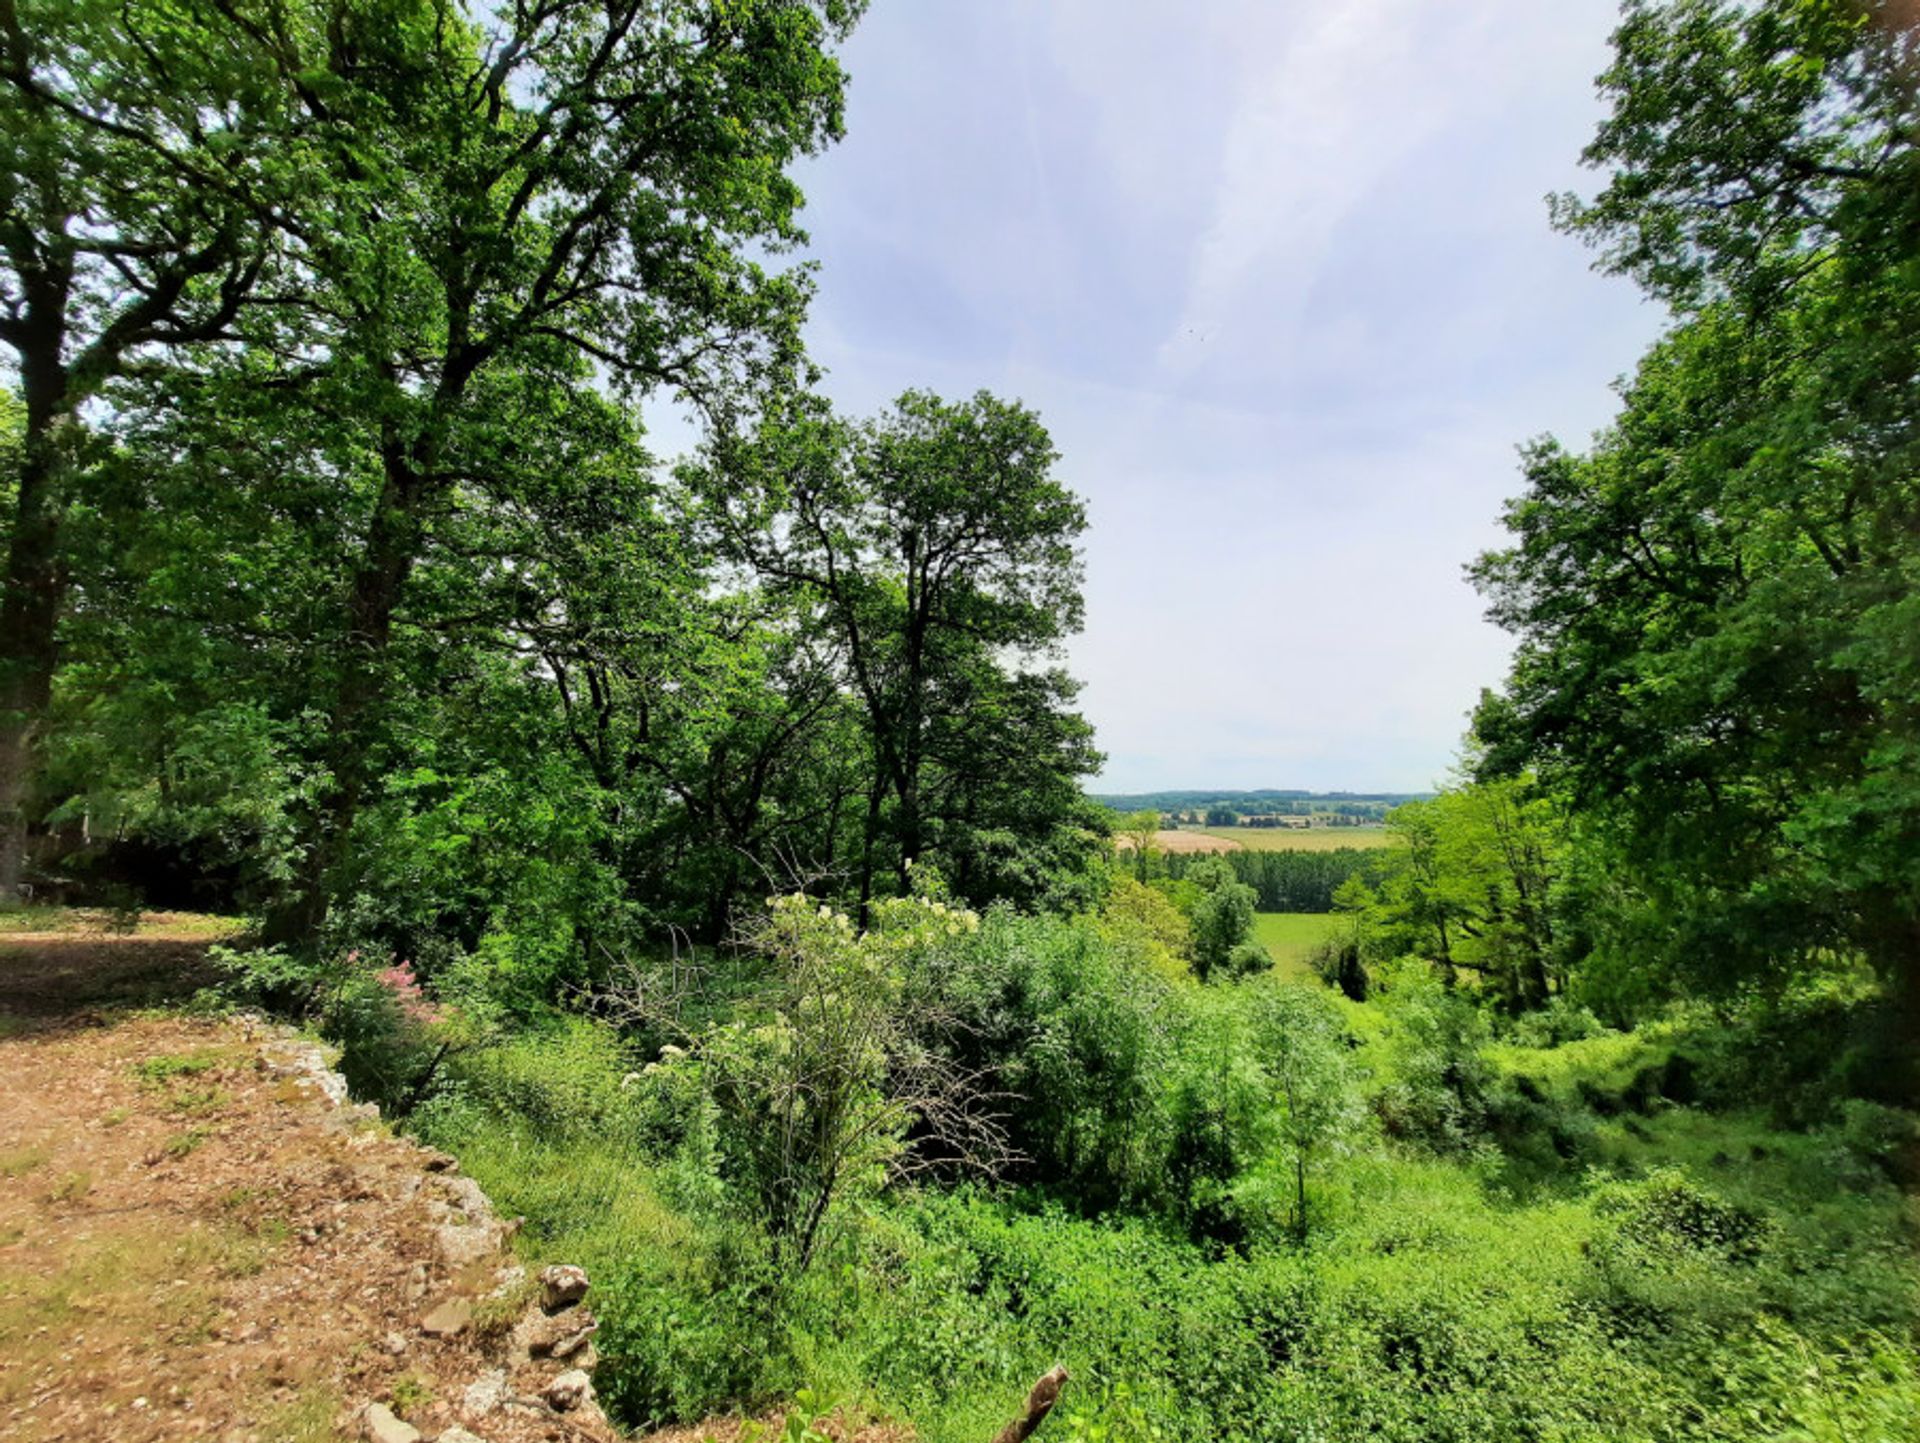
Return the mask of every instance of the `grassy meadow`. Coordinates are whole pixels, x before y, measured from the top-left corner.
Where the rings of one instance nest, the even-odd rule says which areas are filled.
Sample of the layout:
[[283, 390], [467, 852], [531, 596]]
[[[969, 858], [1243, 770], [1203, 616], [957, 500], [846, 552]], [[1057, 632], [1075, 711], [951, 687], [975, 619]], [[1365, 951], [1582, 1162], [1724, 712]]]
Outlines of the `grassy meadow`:
[[1273, 957], [1276, 969], [1284, 978], [1311, 979], [1312, 975], [1308, 963], [1313, 950], [1342, 926], [1346, 919], [1336, 914], [1263, 912], [1256, 914], [1253, 935]]

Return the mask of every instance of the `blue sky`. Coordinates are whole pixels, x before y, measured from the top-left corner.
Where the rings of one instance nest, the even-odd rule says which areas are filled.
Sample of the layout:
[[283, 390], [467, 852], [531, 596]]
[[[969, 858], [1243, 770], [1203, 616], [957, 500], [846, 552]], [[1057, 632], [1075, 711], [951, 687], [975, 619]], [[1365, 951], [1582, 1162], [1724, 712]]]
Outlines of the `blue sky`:
[[1086, 631], [1068, 652], [1109, 759], [1100, 790], [1193, 786], [1421, 789], [1446, 772], [1479, 689], [1500, 679], [1508, 648], [1462, 577], [1462, 564], [1499, 538], [1498, 507], [1518, 486], [1513, 447], [1541, 431], [1581, 441], [1612, 412], [1611, 381], [1630, 366], [1661, 320], [1625, 282], [1592, 275], [1584, 248], [1548, 228], [1545, 193], [1595, 184], [1576, 161], [1600, 111], [1592, 89], [1615, 13], [1609, 0], [1160, 0], [878, 0], [844, 54], [852, 79], [847, 140], [803, 171], [820, 284], [809, 339], [838, 405], [869, 413], [911, 385], [958, 396], [983, 387], [1037, 408], [1063, 454], [1062, 475], [1089, 500]]

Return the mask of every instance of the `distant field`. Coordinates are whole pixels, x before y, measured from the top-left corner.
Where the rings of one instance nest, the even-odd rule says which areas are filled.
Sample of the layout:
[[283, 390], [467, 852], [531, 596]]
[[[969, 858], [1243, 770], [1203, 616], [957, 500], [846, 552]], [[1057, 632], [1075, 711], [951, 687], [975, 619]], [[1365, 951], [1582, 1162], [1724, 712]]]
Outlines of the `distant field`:
[[[1156, 832], [1156, 844], [1164, 853], [1189, 853], [1224, 852], [1242, 849], [1242, 844], [1225, 835], [1217, 835], [1200, 831], [1175, 829]], [[1132, 837], [1120, 833], [1114, 840], [1119, 851], [1132, 850]]]
[[1308, 967], [1308, 959], [1315, 946], [1333, 934], [1346, 920], [1336, 914], [1284, 913], [1257, 913], [1255, 919], [1255, 936], [1274, 957], [1277, 973], [1283, 977], [1310, 978], [1314, 975]]
[[[1356, 827], [1299, 829], [1231, 827], [1206, 829], [1201, 834], [1181, 833], [1174, 835], [1205, 835], [1251, 850], [1287, 850], [1324, 851], [1342, 848], [1368, 848], [1389, 845], [1392, 839], [1384, 827]], [[1203, 850], [1189, 846], [1183, 850]], [[1161, 832], [1162, 841], [1170, 834]]]

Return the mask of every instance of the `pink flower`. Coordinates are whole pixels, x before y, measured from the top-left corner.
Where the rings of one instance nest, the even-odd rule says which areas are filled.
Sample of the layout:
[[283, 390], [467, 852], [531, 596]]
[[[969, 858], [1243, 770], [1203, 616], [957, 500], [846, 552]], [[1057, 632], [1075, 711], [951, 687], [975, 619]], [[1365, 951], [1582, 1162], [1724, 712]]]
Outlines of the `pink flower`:
[[422, 1026], [440, 1021], [442, 1014], [441, 1009], [427, 999], [412, 971], [410, 963], [403, 961], [375, 974], [376, 980], [391, 993], [407, 1020]]

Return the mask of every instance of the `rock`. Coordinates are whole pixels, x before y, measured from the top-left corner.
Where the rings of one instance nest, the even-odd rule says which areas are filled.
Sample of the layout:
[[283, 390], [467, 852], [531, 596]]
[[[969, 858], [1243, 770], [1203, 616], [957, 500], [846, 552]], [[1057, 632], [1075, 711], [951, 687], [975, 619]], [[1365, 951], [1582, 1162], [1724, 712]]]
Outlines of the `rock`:
[[434, 1228], [435, 1244], [441, 1258], [448, 1268], [457, 1271], [490, 1257], [500, 1249], [500, 1231], [498, 1225], [491, 1222], [469, 1225], [449, 1223]]
[[422, 1164], [426, 1172], [434, 1173], [458, 1173], [460, 1163], [450, 1154], [437, 1149], [424, 1149]]
[[389, 1331], [384, 1337], [382, 1344], [384, 1351], [391, 1355], [397, 1356], [404, 1353], [409, 1346], [408, 1339], [397, 1331]]
[[435, 1443], [485, 1443], [479, 1437], [462, 1427], [455, 1425], [440, 1432], [435, 1439]]
[[589, 1400], [593, 1394], [591, 1381], [587, 1372], [576, 1368], [562, 1373], [550, 1382], [544, 1391], [543, 1396], [550, 1407], [558, 1412], [568, 1412], [576, 1410]]
[[361, 1434], [370, 1443], [420, 1443], [422, 1436], [418, 1429], [400, 1419], [385, 1404], [369, 1404], [361, 1416]]
[[509, 1391], [505, 1369], [494, 1369], [467, 1386], [462, 1395], [461, 1411], [469, 1417], [483, 1418], [499, 1410], [508, 1399]]
[[473, 1310], [471, 1300], [456, 1295], [445, 1300], [428, 1312], [420, 1321], [421, 1331], [431, 1337], [446, 1338], [455, 1336], [464, 1331], [471, 1322]]
[[423, 1300], [429, 1288], [429, 1271], [425, 1263], [418, 1263], [410, 1272], [406, 1286], [406, 1295], [408, 1303], [417, 1303]]
[[473, 1179], [460, 1175], [444, 1175], [438, 1179], [441, 1190], [451, 1202], [471, 1219], [478, 1220], [489, 1219], [493, 1216], [491, 1206], [484, 1192]]
[[530, 1313], [515, 1329], [511, 1345], [526, 1358], [568, 1358], [585, 1346], [598, 1329], [598, 1324], [584, 1309], [567, 1309], [554, 1316], [536, 1311]]
[[586, 1295], [590, 1285], [584, 1269], [570, 1265], [553, 1265], [542, 1270], [540, 1277], [543, 1294], [543, 1305], [550, 1314], [578, 1303]]
[[599, 1330], [598, 1322], [590, 1322], [586, 1328], [576, 1328], [564, 1337], [556, 1337], [546, 1350], [548, 1359], [568, 1359], [585, 1347]]

